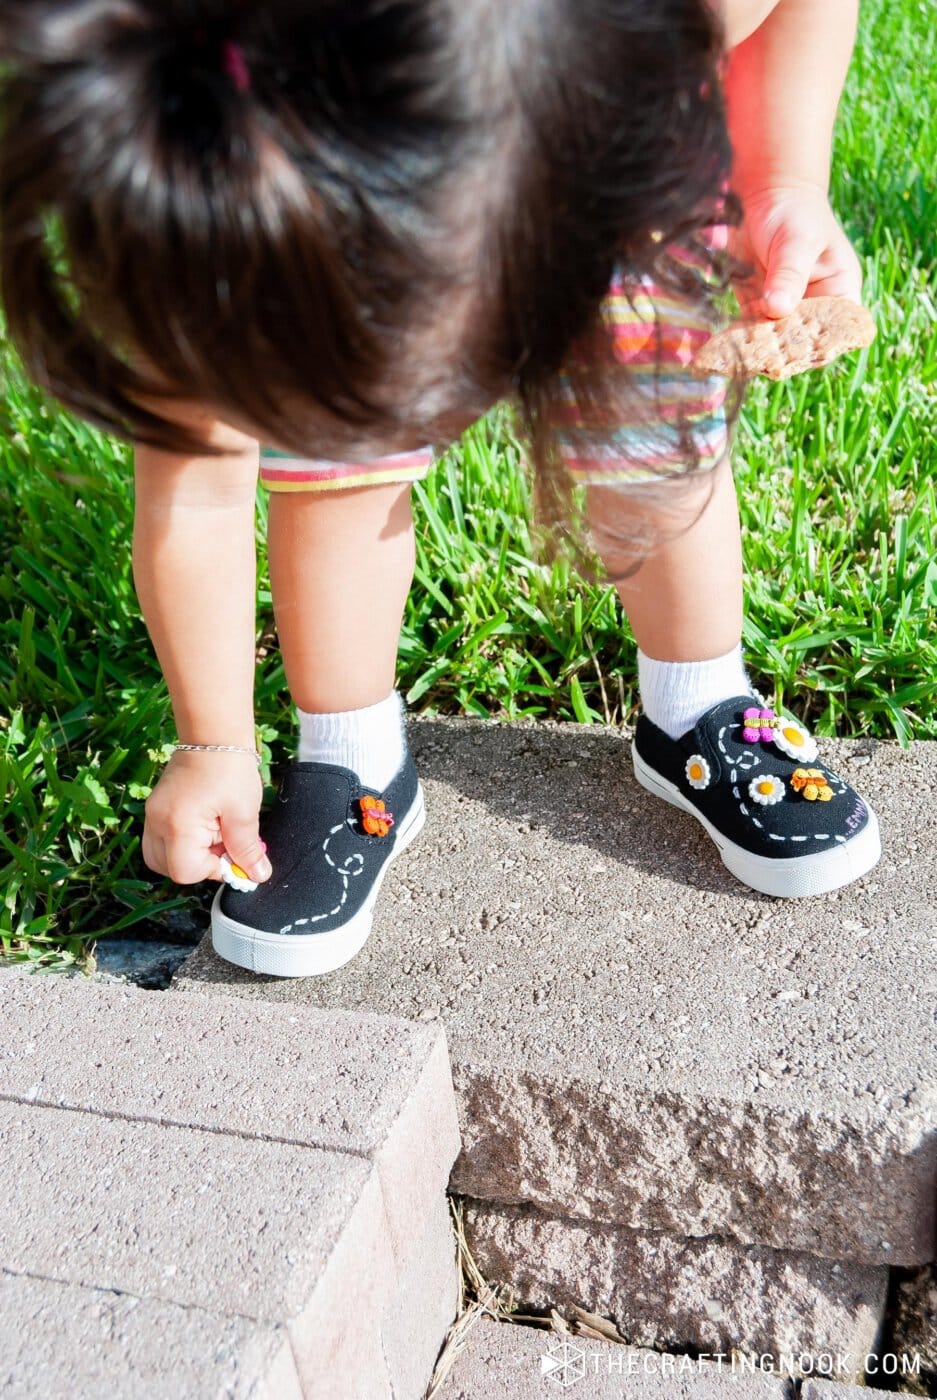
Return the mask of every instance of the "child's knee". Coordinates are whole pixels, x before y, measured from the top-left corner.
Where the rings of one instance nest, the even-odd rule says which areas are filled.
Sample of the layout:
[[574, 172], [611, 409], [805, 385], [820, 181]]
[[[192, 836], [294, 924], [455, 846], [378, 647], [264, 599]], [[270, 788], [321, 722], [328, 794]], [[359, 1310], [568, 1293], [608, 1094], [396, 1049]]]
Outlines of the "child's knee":
[[712, 469], [631, 485], [589, 485], [586, 490], [586, 512], [593, 546], [611, 577], [621, 577], [638, 564], [661, 543], [675, 540], [692, 528], [704, 523], [707, 513], [726, 488], [733, 489], [728, 451]]

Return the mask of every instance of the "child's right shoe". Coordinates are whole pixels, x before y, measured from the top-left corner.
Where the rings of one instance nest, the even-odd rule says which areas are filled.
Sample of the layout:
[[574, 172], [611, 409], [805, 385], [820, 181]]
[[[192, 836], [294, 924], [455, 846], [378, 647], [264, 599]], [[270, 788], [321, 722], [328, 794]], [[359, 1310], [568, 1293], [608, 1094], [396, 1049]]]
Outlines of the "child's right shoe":
[[317, 762], [294, 762], [284, 776], [274, 808], [262, 818], [261, 829], [274, 872], [270, 880], [249, 893], [221, 885], [212, 906], [211, 920], [213, 949], [224, 959], [255, 972], [285, 977], [323, 974], [341, 967], [362, 948], [370, 932], [377, 895], [390, 863], [417, 836], [425, 821], [423, 794], [408, 748], [400, 769], [384, 791], [366, 788], [351, 769]]
[[643, 715], [638, 719], [632, 753], [635, 775], [642, 787], [698, 819], [715, 843], [725, 866], [743, 883], [757, 891], [778, 897], [800, 897], [832, 891], [868, 873], [882, 854], [876, 814], [852, 788], [819, 760], [816, 742], [799, 723], [776, 714], [755, 697], [740, 695], [709, 709], [692, 730], [674, 741]]

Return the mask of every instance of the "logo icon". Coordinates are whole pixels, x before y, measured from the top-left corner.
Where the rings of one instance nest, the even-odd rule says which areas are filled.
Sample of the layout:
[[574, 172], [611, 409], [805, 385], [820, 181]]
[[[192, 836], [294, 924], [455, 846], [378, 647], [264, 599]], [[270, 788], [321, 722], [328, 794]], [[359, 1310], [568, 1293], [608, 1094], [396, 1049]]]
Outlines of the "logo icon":
[[546, 1353], [541, 1356], [540, 1361], [541, 1375], [548, 1377], [562, 1387], [567, 1388], [584, 1378], [586, 1354], [583, 1350], [567, 1341], [559, 1341], [552, 1344]]

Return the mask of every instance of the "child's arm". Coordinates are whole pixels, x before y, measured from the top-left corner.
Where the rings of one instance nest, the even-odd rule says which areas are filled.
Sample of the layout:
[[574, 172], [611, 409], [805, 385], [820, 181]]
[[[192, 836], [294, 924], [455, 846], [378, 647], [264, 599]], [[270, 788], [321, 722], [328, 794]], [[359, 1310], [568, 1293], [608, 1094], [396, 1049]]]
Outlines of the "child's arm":
[[[834, 121], [855, 38], [859, 0], [779, 0], [758, 28], [731, 51], [725, 85], [734, 155], [733, 184], [744, 204], [745, 225], [733, 251], [755, 268], [755, 285], [742, 291], [743, 300], [770, 317], [784, 315], [805, 295], [842, 295], [860, 300], [861, 276], [857, 257], [829, 206], [827, 195]], [[725, 17], [730, 43], [739, 8], [735, 0], [728, 0]]]
[[[197, 411], [174, 408], [174, 414], [226, 450], [222, 456], [189, 457], [140, 446], [135, 455], [134, 576], [141, 607], [170, 692], [180, 742], [254, 747], [253, 702], [255, 585], [254, 505], [258, 463], [257, 443]], [[183, 884], [220, 876], [219, 855], [222, 847], [255, 878], [266, 878], [270, 870], [259, 843], [258, 817], [262, 788], [255, 761], [247, 754], [175, 753], [147, 804], [142, 854], [151, 867]]]

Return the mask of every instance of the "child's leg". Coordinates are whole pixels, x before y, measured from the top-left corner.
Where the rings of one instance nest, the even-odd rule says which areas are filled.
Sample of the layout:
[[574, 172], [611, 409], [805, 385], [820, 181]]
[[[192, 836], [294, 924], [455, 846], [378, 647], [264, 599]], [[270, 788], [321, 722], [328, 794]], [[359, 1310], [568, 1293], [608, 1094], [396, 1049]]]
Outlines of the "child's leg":
[[692, 728], [698, 718], [720, 700], [747, 691], [748, 684], [741, 658], [742, 608], [742, 561], [739, 516], [728, 456], [712, 471], [686, 480], [627, 489], [593, 486], [587, 492], [592, 535], [628, 616], [638, 644], [639, 677], [643, 707], [653, 722], [674, 738]]
[[[573, 477], [588, 485], [589, 517], [595, 542], [616, 585], [637, 637], [642, 711], [636, 726], [633, 755], [636, 778], [648, 791], [699, 819], [716, 845], [723, 862], [742, 882], [763, 893], [787, 897], [831, 891], [868, 872], [879, 858], [881, 847], [875, 814], [850, 786], [822, 764], [816, 743], [801, 725], [776, 714], [753, 695], [741, 660], [742, 576], [738, 513], [727, 453], [726, 429], [720, 387], [694, 378], [691, 361], [694, 347], [706, 333], [692, 306], [646, 282], [637, 297], [626, 300], [613, 285], [608, 308], [615, 331], [615, 350], [639, 385], [649, 362], [661, 354], [660, 374], [654, 376], [660, 448], [645, 415], [601, 428], [601, 440], [593, 441], [584, 422], [562, 442]], [[678, 404], [691, 431], [698, 472], [683, 479], [665, 479], [683, 448], [683, 434], [673, 437], [672, 407]]]
[[402, 615], [413, 574], [415, 554], [409, 483], [398, 483], [318, 493], [273, 493], [270, 500], [268, 544], [271, 582], [279, 639], [291, 695], [298, 708], [310, 714], [355, 711], [382, 701], [393, 688]]
[[[595, 540], [615, 581], [638, 640], [642, 708], [632, 749], [636, 776], [647, 790], [698, 818], [715, 842], [725, 864], [745, 885], [781, 897], [823, 893], [865, 874], [877, 861], [881, 850], [876, 817], [860, 797], [820, 761], [816, 744], [799, 724], [781, 719], [752, 696], [741, 658], [741, 560], [739, 522], [729, 464], [725, 461], [688, 491], [677, 483], [674, 505], [668, 508], [665, 486], [656, 506], [640, 489], [589, 488], [589, 504]], [[627, 579], [621, 571], [636, 563], [635, 553], [617, 542], [646, 530], [648, 554]]]
[[[288, 683], [301, 720], [298, 759], [283, 775], [274, 808], [264, 816], [261, 828], [273, 869], [273, 879], [255, 891], [222, 890], [212, 911], [213, 944], [222, 957], [252, 970], [286, 976], [321, 974], [342, 966], [365, 944], [378, 893], [389, 863], [418, 834], [424, 820], [422, 791], [407, 746], [400, 698], [393, 689], [399, 632], [415, 559], [408, 479], [374, 485], [274, 491], [270, 504], [268, 545], [274, 606]], [[319, 477], [332, 468], [322, 463], [307, 467]], [[335, 464], [334, 474], [355, 470]]]
[[298, 759], [349, 767], [368, 785], [382, 791], [400, 767], [405, 750], [401, 703], [393, 688], [402, 617], [416, 557], [408, 483], [399, 483], [318, 493], [274, 494], [270, 502], [268, 544], [273, 598], [282, 655], [299, 722]]
[[684, 482], [662, 483], [653, 488], [638, 486], [627, 489], [592, 486], [588, 491], [590, 527], [609, 576], [613, 579], [640, 648], [650, 657], [673, 662], [688, 662], [722, 656], [740, 642], [742, 623], [742, 560], [739, 517], [730, 466], [727, 458], [713, 471]]

